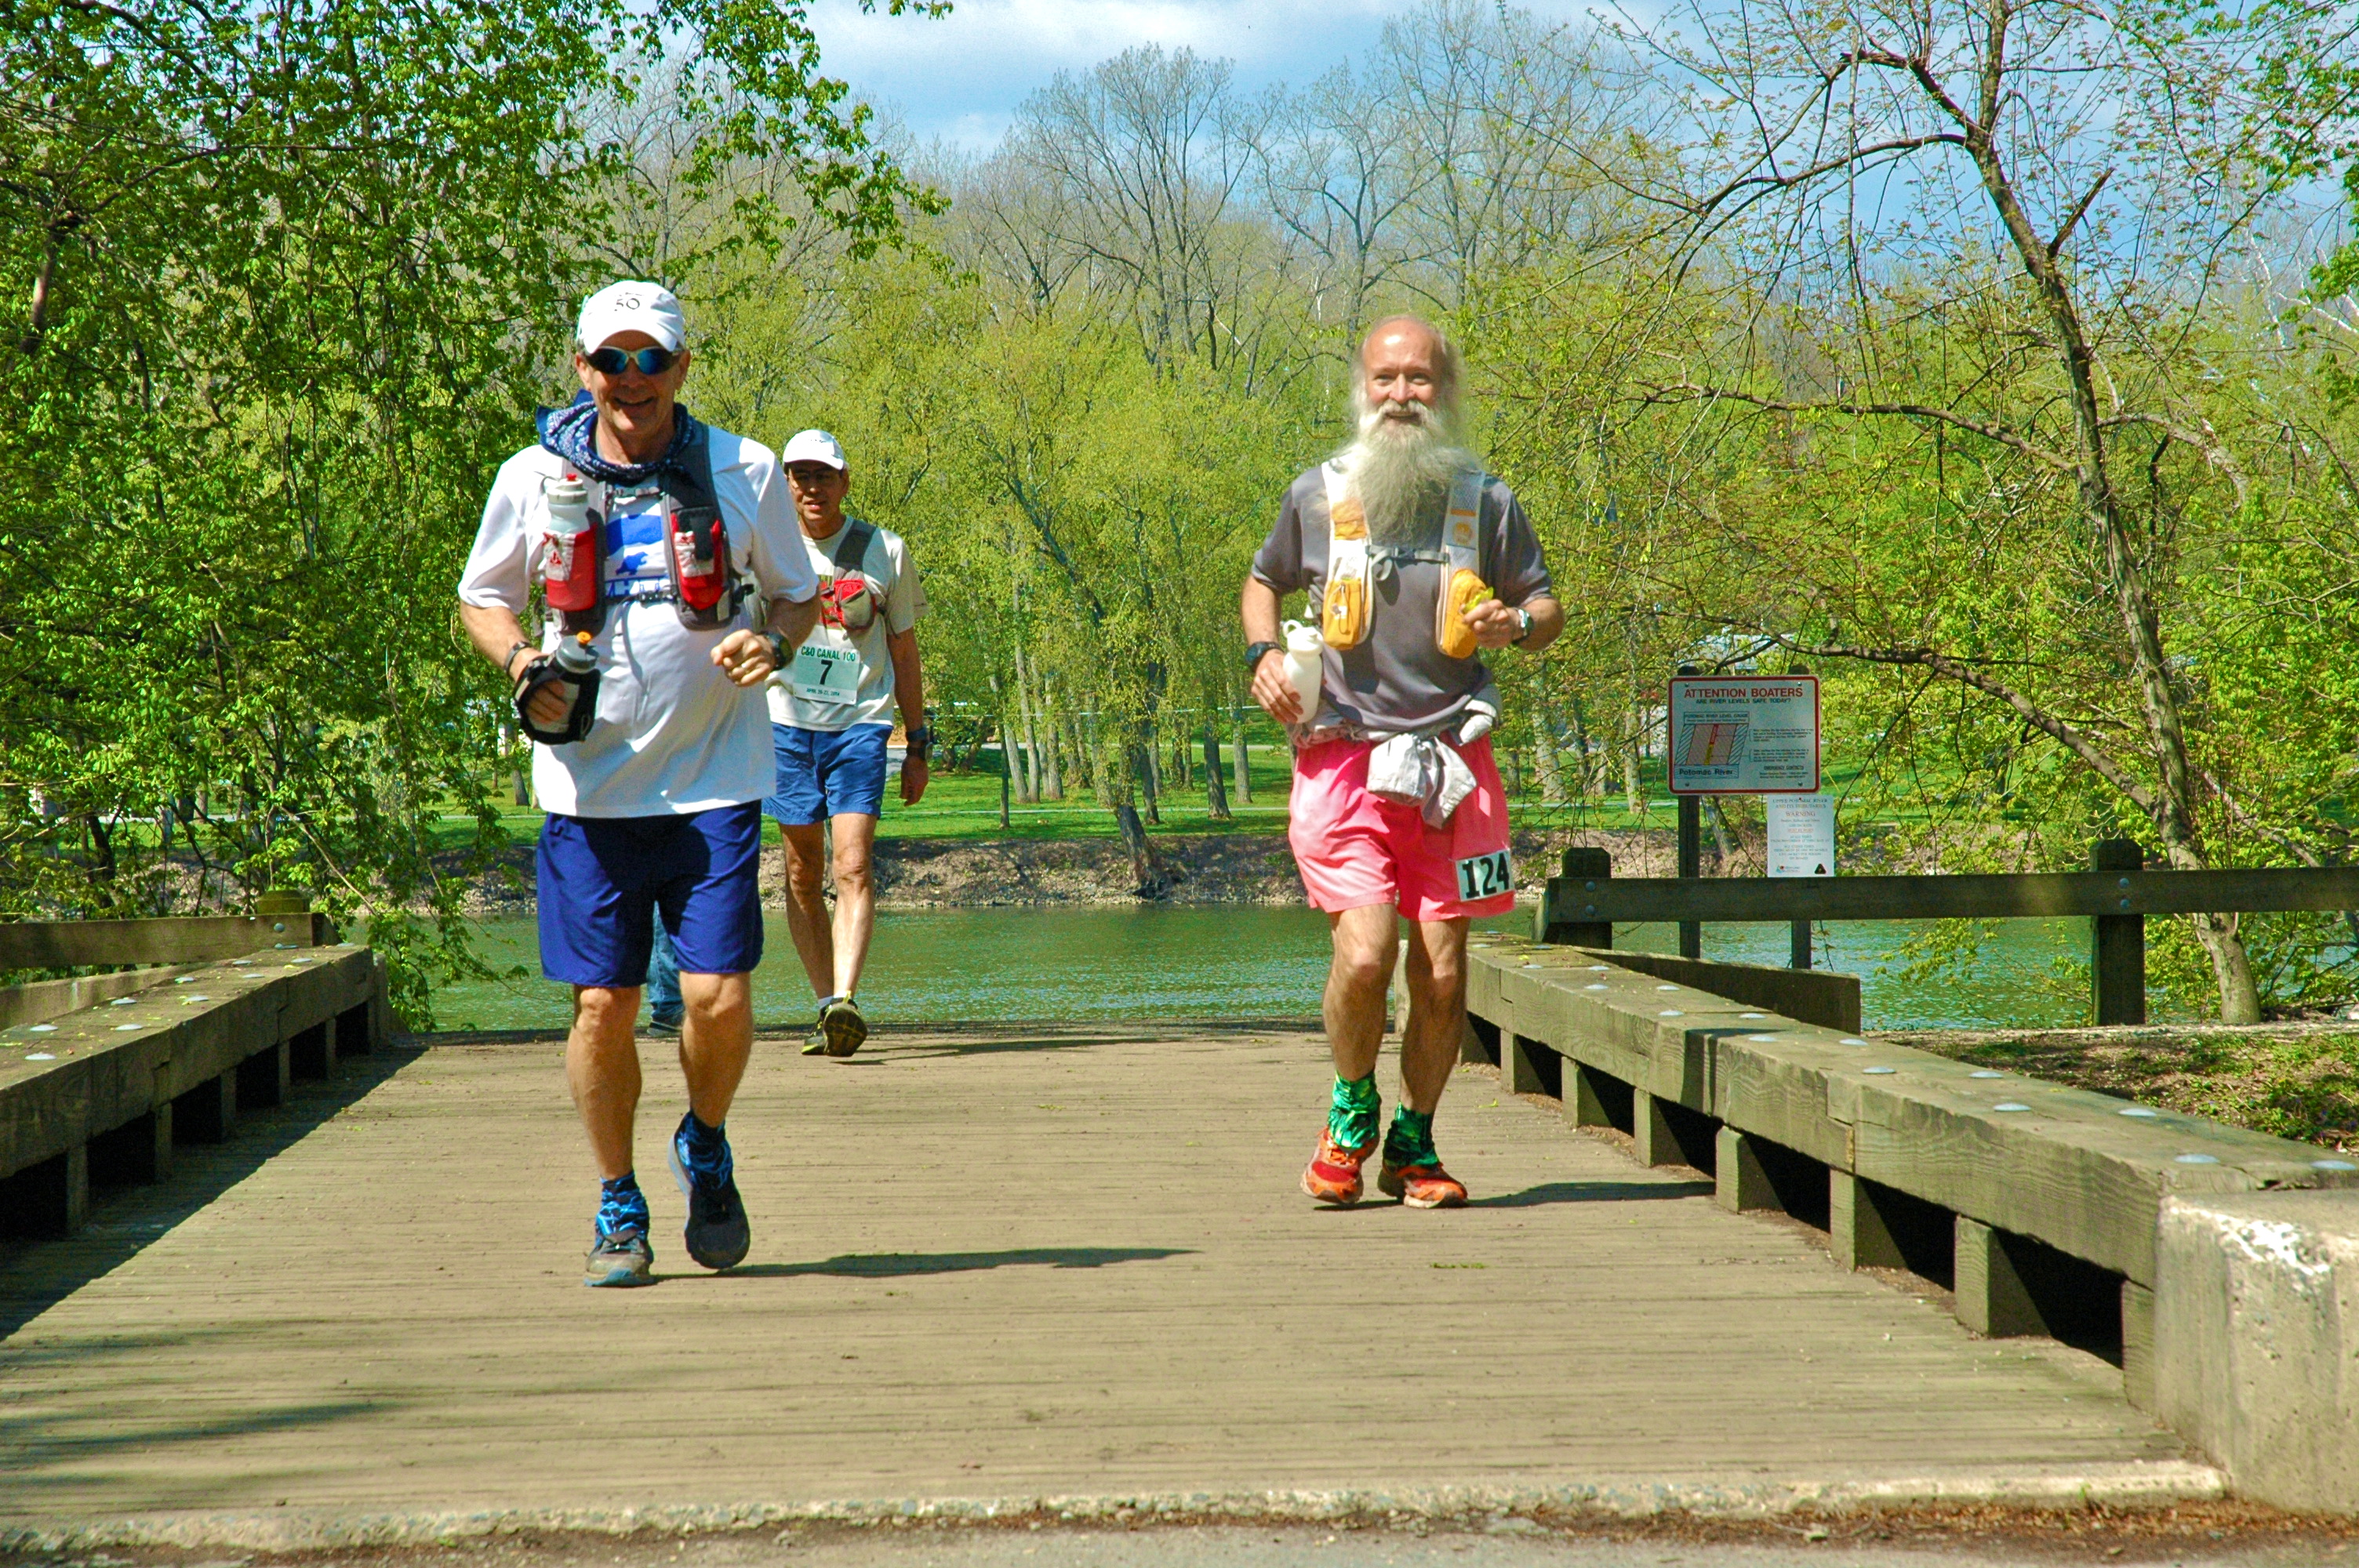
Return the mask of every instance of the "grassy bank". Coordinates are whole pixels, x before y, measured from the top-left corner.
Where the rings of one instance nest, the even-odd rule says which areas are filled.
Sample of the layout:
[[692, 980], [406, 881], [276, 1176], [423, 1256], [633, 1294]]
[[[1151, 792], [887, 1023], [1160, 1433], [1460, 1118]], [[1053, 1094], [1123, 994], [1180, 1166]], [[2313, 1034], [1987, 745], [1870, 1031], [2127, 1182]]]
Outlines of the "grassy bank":
[[1974, 1063], [2129, 1098], [2144, 1104], [2209, 1118], [2264, 1133], [2316, 1143], [2348, 1154], [2359, 1151], [2359, 1026], [2344, 1023], [2028, 1032], [2017, 1031], [1886, 1033], [1879, 1037]]

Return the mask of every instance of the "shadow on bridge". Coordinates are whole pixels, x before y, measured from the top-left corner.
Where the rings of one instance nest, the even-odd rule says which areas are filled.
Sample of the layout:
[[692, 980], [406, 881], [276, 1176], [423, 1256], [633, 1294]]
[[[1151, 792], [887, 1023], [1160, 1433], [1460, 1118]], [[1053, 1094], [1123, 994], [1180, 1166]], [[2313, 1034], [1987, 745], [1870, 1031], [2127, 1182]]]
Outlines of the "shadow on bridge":
[[1647, 1201], [1712, 1196], [1715, 1184], [1708, 1181], [1668, 1181], [1657, 1183], [1572, 1182], [1543, 1184], [1516, 1192], [1472, 1199], [1468, 1206], [1479, 1208], [1520, 1208], [1571, 1203]]
[[1075, 1248], [1019, 1249], [984, 1252], [842, 1255], [818, 1262], [745, 1265], [728, 1271], [726, 1278], [774, 1278], [821, 1275], [860, 1278], [892, 1278], [961, 1273], [1019, 1266], [1038, 1266], [1060, 1269], [1095, 1269], [1124, 1262], [1156, 1260], [1191, 1254], [1192, 1249], [1162, 1248]]
[[176, 1150], [171, 1175], [160, 1183], [94, 1186], [90, 1222], [70, 1238], [0, 1242], [0, 1340], [5, 1340], [58, 1303], [124, 1264], [418, 1058], [421, 1052], [412, 1045], [382, 1045], [368, 1054], [342, 1058], [327, 1081], [298, 1081], [283, 1104], [241, 1111], [233, 1136], [217, 1144], [182, 1144]]

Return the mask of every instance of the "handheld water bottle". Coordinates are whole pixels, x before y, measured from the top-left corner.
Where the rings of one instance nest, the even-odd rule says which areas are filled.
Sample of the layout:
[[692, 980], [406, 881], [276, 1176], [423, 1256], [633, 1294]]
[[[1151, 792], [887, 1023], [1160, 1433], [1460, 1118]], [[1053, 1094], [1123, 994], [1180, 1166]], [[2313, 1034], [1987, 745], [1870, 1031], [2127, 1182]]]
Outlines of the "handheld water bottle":
[[[582, 632], [560, 639], [553, 652], [531, 661], [519, 679], [514, 699], [520, 729], [529, 739], [552, 746], [584, 740], [594, 725], [600, 675], [590, 633]], [[568, 703], [565, 718], [560, 724], [543, 727], [528, 712], [535, 694], [552, 686], [560, 687]]]
[[1283, 626], [1286, 648], [1284, 658], [1288, 677], [1300, 700], [1303, 724], [1311, 723], [1318, 712], [1322, 684], [1324, 641], [1320, 628], [1289, 620]]
[[600, 548], [588, 513], [588, 489], [580, 476], [569, 469], [554, 479], [544, 481], [543, 493], [549, 516], [541, 561], [546, 602], [552, 611], [580, 612], [595, 609], [599, 600]]

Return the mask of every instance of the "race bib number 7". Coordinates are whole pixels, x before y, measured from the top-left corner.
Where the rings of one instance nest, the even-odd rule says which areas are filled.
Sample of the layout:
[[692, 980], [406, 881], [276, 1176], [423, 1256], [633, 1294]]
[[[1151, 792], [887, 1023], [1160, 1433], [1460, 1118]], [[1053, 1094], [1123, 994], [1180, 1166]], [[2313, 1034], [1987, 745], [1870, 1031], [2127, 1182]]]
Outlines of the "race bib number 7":
[[1473, 902], [1511, 892], [1514, 887], [1512, 864], [1509, 851], [1504, 849], [1496, 852], [1466, 858], [1454, 862], [1460, 902]]
[[860, 677], [860, 656], [856, 651], [806, 643], [799, 648], [791, 668], [790, 684], [794, 694], [807, 702], [844, 706], [855, 701]]

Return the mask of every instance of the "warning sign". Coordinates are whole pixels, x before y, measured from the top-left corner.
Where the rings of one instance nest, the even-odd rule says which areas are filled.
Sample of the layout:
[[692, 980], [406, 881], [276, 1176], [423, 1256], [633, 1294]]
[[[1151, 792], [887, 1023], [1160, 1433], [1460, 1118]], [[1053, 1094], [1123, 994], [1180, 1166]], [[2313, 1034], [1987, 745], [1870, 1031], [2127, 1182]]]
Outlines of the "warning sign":
[[1818, 679], [1810, 676], [1674, 676], [1669, 685], [1669, 786], [1674, 794], [1814, 794], [1819, 788], [1820, 716]]
[[1767, 838], [1767, 874], [1771, 877], [1822, 877], [1835, 875], [1835, 799], [1825, 794], [1775, 795], [1765, 802]]

